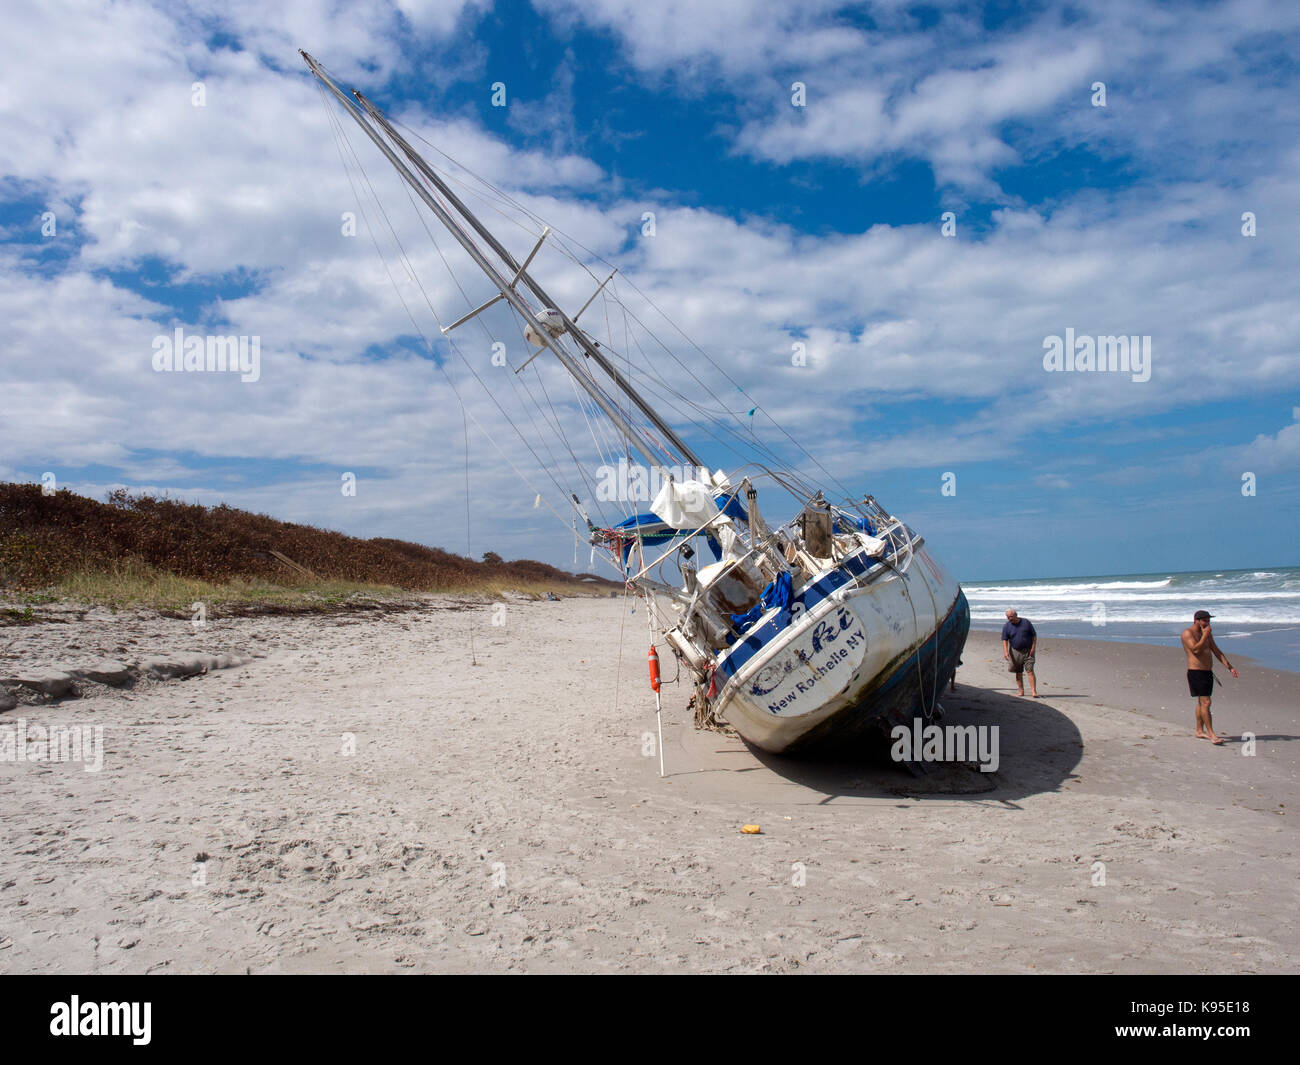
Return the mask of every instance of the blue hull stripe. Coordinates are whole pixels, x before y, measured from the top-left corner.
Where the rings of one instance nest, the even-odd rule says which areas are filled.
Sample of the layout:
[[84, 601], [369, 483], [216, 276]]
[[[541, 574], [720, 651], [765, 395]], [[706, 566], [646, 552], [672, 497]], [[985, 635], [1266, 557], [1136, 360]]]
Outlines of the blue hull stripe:
[[[844, 564], [822, 577], [791, 600], [792, 608], [794, 603], [802, 604], [803, 612], [813, 609], [836, 590], [874, 570], [884, 569], [882, 561], [859, 553], [849, 558]], [[750, 632], [744, 640], [734, 645], [727, 656], [718, 664], [718, 672], [727, 678], [734, 676], [753, 656], [761, 650], [786, 627], [784, 612], [779, 614]], [[896, 552], [893, 544], [888, 542], [881, 558], [887, 560], [892, 559]], [[919, 539], [911, 529], [907, 528], [914, 541]]]
[[909, 725], [914, 718], [925, 715], [937, 701], [939, 693], [958, 663], [969, 631], [969, 608], [964, 593], [959, 593], [957, 601], [936, 632], [915, 652], [891, 670], [878, 687], [865, 692], [855, 704], [840, 711], [791, 744], [786, 753], [821, 749], [846, 751], [857, 741], [887, 733], [892, 725]]

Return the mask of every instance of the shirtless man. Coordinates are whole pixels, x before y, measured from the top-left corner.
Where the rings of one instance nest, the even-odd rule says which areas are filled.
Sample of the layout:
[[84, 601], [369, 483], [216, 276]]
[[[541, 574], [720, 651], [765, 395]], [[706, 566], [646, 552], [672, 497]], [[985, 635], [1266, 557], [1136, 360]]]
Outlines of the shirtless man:
[[1235, 678], [1239, 677], [1238, 672], [1229, 663], [1213, 639], [1210, 623], [1212, 615], [1203, 609], [1194, 613], [1194, 624], [1183, 631], [1181, 639], [1187, 654], [1188, 667], [1187, 676], [1190, 694], [1197, 698], [1196, 713], [1196, 738], [1210, 738], [1215, 745], [1222, 745], [1224, 740], [1213, 732], [1210, 707], [1213, 684], [1212, 662], [1211, 655], [1218, 658]]

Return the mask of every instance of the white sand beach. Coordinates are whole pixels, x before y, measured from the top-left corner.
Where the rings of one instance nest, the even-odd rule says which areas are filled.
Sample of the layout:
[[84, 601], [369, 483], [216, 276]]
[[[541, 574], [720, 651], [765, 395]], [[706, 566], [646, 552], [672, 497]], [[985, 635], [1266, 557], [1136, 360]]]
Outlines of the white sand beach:
[[[994, 775], [949, 765], [916, 778], [889, 762], [840, 765], [778, 758], [690, 724], [685, 686], [664, 685], [665, 779], [659, 777], [644, 611], [615, 598], [510, 603], [496, 626], [493, 605], [441, 598], [410, 610], [189, 621], [97, 610], [0, 630], [0, 677], [29, 676], [110, 659], [127, 668], [153, 657], [180, 663], [199, 654], [245, 664], [119, 688], [73, 678], [81, 697], [47, 702], [10, 683], [19, 703], [0, 715], [0, 729], [103, 726], [102, 769], [75, 762], [0, 761], [0, 787], [8, 844], [0, 858], [0, 970], [7, 972], [839, 972], [1264, 973], [1300, 971], [1297, 833], [1300, 677], [1237, 661], [1243, 677], [1215, 693], [1215, 725], [1233, 739], [1220, 749], [1196, 738], [1178, 650], [1055, 639], [1044, 632], [1038, 656], [1043, 700], [1018, 699], [992, 634], [972, 633], [945, 721], [1000, 725], [1000, 766]], [[1236, 740], [1254, 732], [1255, 753]]]

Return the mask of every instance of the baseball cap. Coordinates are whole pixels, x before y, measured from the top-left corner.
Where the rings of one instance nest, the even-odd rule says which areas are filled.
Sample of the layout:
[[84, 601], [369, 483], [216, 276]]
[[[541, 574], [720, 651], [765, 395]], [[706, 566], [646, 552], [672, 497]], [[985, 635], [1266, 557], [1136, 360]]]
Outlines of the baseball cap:
[[1214, 616], [1205, 610], [1197, 610], [1194, 615], [1194, 620], [1209, 620]]

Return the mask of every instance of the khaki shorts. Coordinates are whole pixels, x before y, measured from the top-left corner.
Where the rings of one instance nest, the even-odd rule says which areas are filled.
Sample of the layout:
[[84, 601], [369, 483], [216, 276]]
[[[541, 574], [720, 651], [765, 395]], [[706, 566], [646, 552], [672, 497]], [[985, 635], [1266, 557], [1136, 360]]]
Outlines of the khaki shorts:
[[1019, 651], [1011, 647], [1009, 651], [1010, 659], [1009, 671], [1015, 673], [1028, 672], [1032, 674], [1035, 670], [1035, 656], [1028, 652]]

